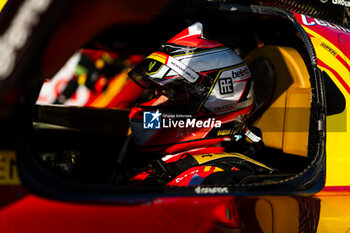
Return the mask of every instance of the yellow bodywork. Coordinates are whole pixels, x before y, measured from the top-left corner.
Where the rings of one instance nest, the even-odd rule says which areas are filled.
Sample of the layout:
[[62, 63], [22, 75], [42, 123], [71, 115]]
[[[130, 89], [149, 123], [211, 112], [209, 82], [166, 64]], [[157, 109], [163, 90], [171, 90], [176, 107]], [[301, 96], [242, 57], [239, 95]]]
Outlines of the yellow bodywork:
[[[327, 116], [326, 122], [327, 126], [326, 145], [326, 159], [327, 163], [326, 170], [326, 186], [350, 186], [350, 175], [349, 171], [350, 163], [350, 134], [349, 125], [346, 124], [349, 114], [349, 109], [345, 108], [343, 112], [335, 115]], [[317, 57], [326, 63], [342, 77], [347, 81], [349, 77], [349, 70], [336, 58], [339, 56], [344, 59], [348, 60], [344, 53], [323, 37], [305, 27], [306, 32], [313, 36], [311, 38]], [[348, 92], [330, 70], [325, 67], [319, 66], [321, 71], [325, 71], [343, 94], [347, 103], [349, 102], [350, 96]], [[329, 49], [325, 49], [325, 44], [336, 52], [330, 53]]]
[[6, 0], [0, 0], [0, 12], [6, 3], [8, 1]]
[[297, 201], [293, 197], [283, 196], [263, 196], [259, 197], [255, 204], [255, 212], [257, 221], [263, 233], [268, 233], [278, 232], [289, 233], [295, 233], [299, 232], [299, 206]]
[[[327, 126], [326, 143], [326, 181], [325, 190], [317, 194], [316, 197], [321, 200], [320, 205], [320, 212], [317, 230], [318, 233], [337, 232], [350, 232], [350, 210], [349, 212], [350, 201], [349, 197], [350, 191], [350, 174], [349, 170], [350, 164], [350, 133], [348, 121], [349, 119], [349, 109], [345, 108], [343, 112], [335, 115], [327, 116], [326, 121]], [[345, 97], [346, 104], [350, 101], [350, 96], [345, 87], [349, 82], [349, 69], [339, 60], [350, 61], [343, 52], [322, 36], [304, 26], [305, 31], [309, 34], [318, 59], [328, 65], [328, 67], [319, 65], [320, 70], [326, 72]], [[343, 80], [347, 81], [347, 84], [341, 83], [338, 78], [333, 74], [335, 70]]]

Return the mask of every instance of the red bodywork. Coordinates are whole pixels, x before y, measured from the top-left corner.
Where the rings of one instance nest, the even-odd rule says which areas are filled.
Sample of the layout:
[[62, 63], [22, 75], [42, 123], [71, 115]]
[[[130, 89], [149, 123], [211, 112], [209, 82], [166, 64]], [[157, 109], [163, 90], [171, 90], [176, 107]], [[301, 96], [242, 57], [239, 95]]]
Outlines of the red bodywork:
[[[63, 202], [45, 199], [31, 194], [24, 194], [23, 198], [17, 201], [2, 207], [0, 211], [0, 232], [6, 232], [27, 233], [32, 232], [41, 233], [82, 232], [86, 233], [123, 232], [211, 232], [218, 228], [237, 229], [240, 225], [234, 204], [235, 197], [214, 197], [216, 198], [204, 197], [158, 198], [145, 203], [135, 204], [127, 204], [121, 205], [117, 203], [93, 204], [85, 204]], [[10, 193], [11, 197], [17, 193]], [[16, 190], [18, 192], [23, 195], [22, 191]]]
[[[256, 220], [254, 213], [254, 202], [260, 197], [236, 197], [230, 196], [176, 197], [149, 198], [147, 202], [138, 202], [130, 197], [130, 202], [126, 198], [123, 203], [105, 200], [101, 196], [101, 203], [69, 202], [45, 199], [29, 193], [20, 186], [0, 186], [1, 195], [0, 202], [0, 232], [26, 233], [30, 232], [41, 233], [82, 232], [86, 233], [122, 232], [194, 232], [262, 232]], [[69, 25], [64, 21], [48, 43], [47, 50], [42, 58], [45, 76], [50, 77], [70, 54], [78, 47], [85, 43], [87, 38], [91, 37], [97, 30], [118, 23], [146, 21], [153, 15], [161, 1], [153, 1], [146, 5], [153, 6], [154, 10], [146, 9], [144, 4], [139, 5], [139, 1], [108, 1], [96, 6], [97, 1], [87, 1], [86, 8], [81, 14], [76, 13]], [[310, 225], [301, 225], [304, 220], [299, 223], [306, 232], [316, 232], [319, 209], [307, 204], [318, 202], [317, 198], [309, 197], [295, 198], [301, 210], [300, 219], [316, 218]], [[72, 42], [59, 43], [68, 34], [77, 39]], [[101, 12], [105, 12], [105, 20], [95, 20], [93, 25], [89, 25], [90, 19], [100, 19]], [[339, 38], [331, 34], [326, 37], [330, 40], [338, 41]], [[78, 5], [72, 11], [80, 12], [82, 6]], [[59, 57], [52, 63], [50, 58], [54, 56]], [[87, 27], [77, 27], [83, 22]], [[57, 48], [59, 44], [66, 46], [66, 48]], [[295, 14], [296, 18], [300, 20], [301, 15]], [[138, 6], [136, 11], [131, 10], [134, 6]], [[310, 215], [314, 209], [316, 213]]]

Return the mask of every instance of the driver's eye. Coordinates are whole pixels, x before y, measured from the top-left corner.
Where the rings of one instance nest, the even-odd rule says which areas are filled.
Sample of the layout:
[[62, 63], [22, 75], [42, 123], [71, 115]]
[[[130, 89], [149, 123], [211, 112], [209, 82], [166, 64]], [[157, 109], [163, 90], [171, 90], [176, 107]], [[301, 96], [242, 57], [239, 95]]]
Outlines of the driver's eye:
[[166, 95], [164, 94], [168, 94], [168, 92], [164, 89], [160, 89], [160, 93]]
[[167, 89], [157, 88], [155, 91], [155, 95], [159, 97], [159, 96], [164, 95], [168, 97], [170, 97], [169, 94], [170, 94], [169, 91], [165, 90]]

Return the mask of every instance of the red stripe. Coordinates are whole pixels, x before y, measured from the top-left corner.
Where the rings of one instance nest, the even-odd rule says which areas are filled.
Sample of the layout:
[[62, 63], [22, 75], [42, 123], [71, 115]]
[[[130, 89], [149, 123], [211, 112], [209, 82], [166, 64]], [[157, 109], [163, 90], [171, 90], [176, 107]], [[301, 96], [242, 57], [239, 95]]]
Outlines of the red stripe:
[[350, 186], [327, 186], [325, 187], [324, 187], [322, 191], [330, 192], [334, 191], [332, 192], [339, 192], [350, 191]]
[[349, 71], [349, 66], [347, 62], [346, 62], [342, 56], [338, 55], [337, 54], [337, 58]]
[[333, 69], [327, 65], [322, 61], [319, 58], [318, 61], [318, 65], [323, 67], [331, 71], [335, 76], [341, 84], [346, 90], [348, 93], [349, 95], [350, 93], [350, 87], [348, 85], [340, 75]]

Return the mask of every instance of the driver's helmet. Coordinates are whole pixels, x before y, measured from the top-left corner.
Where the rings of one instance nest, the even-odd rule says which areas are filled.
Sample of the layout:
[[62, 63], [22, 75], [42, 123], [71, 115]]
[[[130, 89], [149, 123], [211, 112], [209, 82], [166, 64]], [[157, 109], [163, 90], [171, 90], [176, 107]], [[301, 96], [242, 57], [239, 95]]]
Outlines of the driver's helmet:
[[232, 131], [234, 127], [234, 122], [238, 119], [242, 120], [249, 114], [254, 104], [253, 85], [250, 70], [240, 57], [229, 48], [218, 42], [207, 39], [203, 36], [203, 27], [201, 23], [195, 23], [168, 41], [129, 72], [129, 76], [137, 83], [143, 87], [152, 89], [154, 95], [149, 100], [133, 108], [129, 116], [136, 144], [144, 149], [168, 153], [172, 153], [215, 145], [232, 136]]

